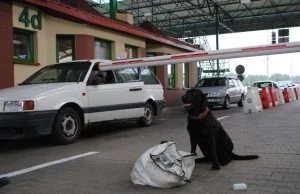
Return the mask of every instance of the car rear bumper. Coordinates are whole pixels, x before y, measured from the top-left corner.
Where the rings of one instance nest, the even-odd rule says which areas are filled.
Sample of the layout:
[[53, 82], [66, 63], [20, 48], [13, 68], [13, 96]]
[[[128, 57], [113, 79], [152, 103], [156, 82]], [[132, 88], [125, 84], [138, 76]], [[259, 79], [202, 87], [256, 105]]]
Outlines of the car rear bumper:
[[35, 111], [33, 112], [28, 112], [6, 113], [0, 113], [0, 139], [20, 139], [28, 137], [32, 137], [46, 135], [50, 134], [52, 130], [52, 127], [57, 111]]

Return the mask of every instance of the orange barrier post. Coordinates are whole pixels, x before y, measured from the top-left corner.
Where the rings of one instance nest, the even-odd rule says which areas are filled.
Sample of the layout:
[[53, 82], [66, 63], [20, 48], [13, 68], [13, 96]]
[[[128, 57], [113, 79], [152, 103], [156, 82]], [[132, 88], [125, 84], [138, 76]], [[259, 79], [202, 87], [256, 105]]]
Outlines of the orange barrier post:
[[272, 103], [271, 96], [269, 92], [268, 88], [262, 88], [262, 91], [260, 96], [263, 108], [266, 109], [272, 108]]
[[288, 103], [292, 101], [290, 100], [292, 100], [290, 95], [288, 91], [288, 88], [284, 88], [283, 94], [285, 103]]
[[276, 91], [274, 87], [269, 87], [269, 92], [270, 94], [273, 107], [275, 107], [279, 106], [279, 101], [277, 96]]
[[299, 94], [296, 87], [295, 89], [294, 87], [294, 91], [296, 96], [296, 100], [299, 100]]

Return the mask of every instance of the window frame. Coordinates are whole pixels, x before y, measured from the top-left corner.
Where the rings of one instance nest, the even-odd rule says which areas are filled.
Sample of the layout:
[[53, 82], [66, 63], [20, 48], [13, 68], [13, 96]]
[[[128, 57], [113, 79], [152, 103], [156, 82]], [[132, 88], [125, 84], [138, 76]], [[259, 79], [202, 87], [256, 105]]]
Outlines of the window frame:
[[56, 34], [56, 63], [60, 63], [59, 60], [59, 43], [58, 39], [60, 38], [65, 39], [69, 39], [69, 37], [72, 41], [72, 61], [75, 60], [75, 35], [66, 35]]
[[[108, 53], [109, 51], [109, 59], [105, 59], [108, 60], [112, 60], [112, 42], [108, 40], [103, 39], [95, 37], [94, 40], [94, 44], [96, 41], [100, 42], [104, 42], [108, 44], [109, 46]], [[95, 57], [95, 52], [94, 54], [94, 59]]]
[[[157, 68], [156, 67], [158, 66], [148, 66], [148, 68], [151, 72], [152, 70], [152, 72], [156, 77], [157, 73]], [[155, 57], [156, 55], [156, 53], [151, 52], [147, 52], [146, 55], [146, 57]], [[152, 56], [147, 56], [148, 54]]]
[[[169, 74], [168, 72], [168, 88], [175, 89], [176, 87], [176, 64], [170, 64], [167, 66], [171, 65], [171, 71], [170, 76], [171, 74], [174, 78], [173, 77], [174, 81], [172, 85], [170, 85]], [[174, 73], [172, 73], [172, 67], [174, 67]]]
[[29, 50], [30, 56], [29, 54], [30, 58], [28, 59], [22, 59], [13, 57], [13, 61], [17, 63], [19, 62], [24, 63], [34, 63], [34, 39], [33, 35], [34, 37], [34, 33], [35, 32], [26, 30], [15, 28], [13, 29], [13, 33], [16, 32], [24, 33], [29, 35], [29, 39], [30, 43], [28, 44], [29, 46]]
[[183, 86], [185, 88], [189, 88], [190, 87], [189, 80], [189, 66], [190, 68], [189, 63], [183, 63], [184, 74], [182, 75], [184, 76], [183, 83], [184, 83]]
[[[126, 51], [126, 48], [130, 48], [135, 49], [135, 53], [136, 57], [132, 57], [134, 58], [138, 58], [138, 47], [129, 45], [127, 44], [125, 44], [125, 50], [123, 51]], [[131, 59], [131, 58], [127, 58], [127, 55], [126, 57], [127, 59]]]

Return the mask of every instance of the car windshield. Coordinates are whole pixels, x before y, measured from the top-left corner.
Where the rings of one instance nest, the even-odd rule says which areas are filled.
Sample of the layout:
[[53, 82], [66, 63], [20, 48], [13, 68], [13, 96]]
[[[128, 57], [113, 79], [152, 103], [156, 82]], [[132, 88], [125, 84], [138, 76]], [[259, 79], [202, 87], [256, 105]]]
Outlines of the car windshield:
[[272, 83], [270, 82], [259, 82], [255, 83], [251, 86], [254, 87], [262, 88], [265, 87], [271, 87], [272, 85]]
[[68, 63], [63, 63], [51, 65], [45, 67], [38, 71], [23, 82], [19, 85], [36, 84], [51, 83], [72, 82], [82, 82], [84, 79], [90, 67], [91, 63], [92, 62], [70, 62]]
[[201, 82], [197, 82], [199, 83], [194, 87], [211, 87], [222, 86], [226, 86], [226, 78], [209, 78], [207, 79], [203, 79], [199, 81]]

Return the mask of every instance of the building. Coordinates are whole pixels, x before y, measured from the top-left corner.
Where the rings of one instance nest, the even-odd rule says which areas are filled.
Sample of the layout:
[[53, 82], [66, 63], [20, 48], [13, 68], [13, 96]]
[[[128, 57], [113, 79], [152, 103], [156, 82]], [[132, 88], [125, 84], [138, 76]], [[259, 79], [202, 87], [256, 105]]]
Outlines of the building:
[[[64, 61], [84, 59], [100, 58], [105, 59], [130, 58], [156, 56], [199, 51], [200, 48], [178, 40], [167, 37], [161, 34], [147, 21], [139, 27], [133, 25], [133, 16], [129, 13], [117, 12], [117, 19], [112, 19], [102, 16], [83, 0], [4, 0], [0, 0], [0, 35], [1, 39], [0, 50], [0, 89], [10, 87], [18, 84], [34, 72], [46, 65]], [[165, 90], [165, 97], [167, 101], [167, 106], [175, 106], [181, 104], [180, 96], [185, 92], [185, 88], [195, 85], [197, 81], [197, 63], [191, 63], [189, 64], [171, 64], [168, 66], [163, 66], [153, 67], [152, 70], [160, 80]]]

